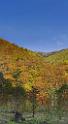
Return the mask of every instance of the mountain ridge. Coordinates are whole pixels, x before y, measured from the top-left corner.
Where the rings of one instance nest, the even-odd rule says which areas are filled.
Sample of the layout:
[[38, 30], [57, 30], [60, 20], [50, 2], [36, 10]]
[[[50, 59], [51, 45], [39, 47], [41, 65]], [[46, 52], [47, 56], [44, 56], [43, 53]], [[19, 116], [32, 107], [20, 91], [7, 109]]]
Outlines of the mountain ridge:
[[17, 47], [21, 49], [24, 48], [22, 49], [26, 49], [33, 52], [38, 53], [41, 55], [45, 56], [46, 57], [47, 57], [56, 53], [66, 51], [64, 50], [68, 50], [68, 48], [66, 48], [62, 49], [49, 52], [41, 52], [43, 51], [40, 52], [31, 50], [27, 48], [25, 48], [22, 46], [20, 46], [14, 43], [8, 41], [2, 38], [0, 38], [0, 46], [3, 45], [7, 45], [8, 43], [9, 46], [14, 45], [12, 46]]

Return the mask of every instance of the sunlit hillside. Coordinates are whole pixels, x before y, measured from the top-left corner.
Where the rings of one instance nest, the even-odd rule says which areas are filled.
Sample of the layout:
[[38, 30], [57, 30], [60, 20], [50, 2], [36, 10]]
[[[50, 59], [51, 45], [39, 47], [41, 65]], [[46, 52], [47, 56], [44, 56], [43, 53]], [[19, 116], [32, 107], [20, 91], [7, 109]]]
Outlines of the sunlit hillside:
[[[55, 53], [55, 54], [47, 56], [49, 57], [44, 57], [38, 53], [34, 52], [33, 52], [30, 50], [24, 49], [26, 48], [21, 48], [16, 45], [12, 44], [9, 42], [2, 39], [0, 39], [0, 71], [2, 71], [5, 77], [8, 78], [12, 79], [13, 81], [15, 80], [13, 75], [16, 73], [20, 73], [19, 77], [18, 77], [19, 79], [18, 80], [24, 85], [25, 83], [25, 87], [28, 88], [32, 85], [36, 85], [37, 87], [42, 88], [45, 86], [45, 88], [46, 90], [46, 87], [50, 87], [56, 83], [56, 86], [60, 84], [62, 84], [62, 82], [57, 81], [59, 80], [56, 73], [58, 73], [61, 79], [61, 74], [63, 78], [65, 81], [67, 77], [67, 73], [68, 63], [67, 65], [68, 57], [68, 51], [67, 49], [65, 50], [60, 51]], [[56, 66], [50, 63], [54, 63], [52, 62], [56, 63], [59, 62]]]
[[68, 63], [68, 49], [64, 49], [56, 52], [49, 53], [47, 57], [46, 56], [46, 61], [52, 63], [64, 63], [64, 62]]
[[[46, 113], [47, 111], [49, 116], [49, 113], [55, 111], [58, 115], [59, 110], [64, 112], [68, 111], [68, 49], [59, 51], [52, 54], [50, 54], [47, 56], [43, 56], [42, 54], [23, 48], [22, 48], [3, 39], [0, 39], [0, 94], [1, 92], [0, 97], [0, 107], [3, 107], [3, 105], [9, 108], [9, 110], [13, 109], [14, 111], [16, 110], [21, 112], [22, 109], [25, 112], [32, 112], [32, 104], [35, 105], [35, 108], [37, 112], [42, 111], [42, 112], [46, 110]], [[33, 91], [35, 96], [33, 98]], [[33, 99], [35, 100], [33, 103]], [[34, 112], [33, 113], [34, 115]]]

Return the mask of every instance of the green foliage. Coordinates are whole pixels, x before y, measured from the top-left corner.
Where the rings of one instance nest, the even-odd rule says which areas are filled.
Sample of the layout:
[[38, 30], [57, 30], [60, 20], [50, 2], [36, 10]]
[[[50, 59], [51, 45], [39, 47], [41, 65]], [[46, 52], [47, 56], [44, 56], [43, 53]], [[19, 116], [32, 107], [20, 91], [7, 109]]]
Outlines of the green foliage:
[[2, 72], [0, 72], [0, 79], [3, 79], [4, 76]]
[[11, 93], [12, 84], [11, 80], [7, 79], [6, 80], [3, 76], [3, 74], [4, 73], [0, 72], [0, 94], [1, 92], [0, 96], [1, 94], [6, 95], [12, 94]]
[[12, 94], [12, 84], [11, 80], [6, 79], [4, 82], [3, 86], [2, 84], [3, 94], [10, 95]]
[[20, 75], [21, 71], [22, 70], [17, 69], [14, 73], [13, 71], [12, 77], [13, 75], [13, 78], [18, 79]]
[[68, 91], [68, 85], [67, 84], [63, 84], [57, 91], [56, 89], [56, 93], [59, 94], [63, 93], [67, 88]]
[[18, 98], [23, 97], [26, 95], [25, 89], [21, 86], [19, 85], [14, 87], [13, 88], [12, 92], [13, 96], [17, 98], [18, 96]]

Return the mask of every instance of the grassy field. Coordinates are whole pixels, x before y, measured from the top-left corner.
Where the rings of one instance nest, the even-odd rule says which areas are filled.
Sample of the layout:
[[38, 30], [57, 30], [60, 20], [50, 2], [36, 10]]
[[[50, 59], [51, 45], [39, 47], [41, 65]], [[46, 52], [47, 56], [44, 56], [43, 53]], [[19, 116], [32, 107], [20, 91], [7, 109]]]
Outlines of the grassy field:
[[0, 112], [0, 124], [68, 124], [68, 113], [64, 113], [60, 118], [59, 115], [54, 114], [50, 113], [41, 113], [37, 112], [35, 115], [35, 116], [34, 120], [32, 117], [32, 113], [23, 113], [23, 117], [25, 118], [25, 121], [22, 122], [21, 120], [19, 123], [17, 123], [13, 120], [14, 116], [15, 115], [9, 112]]

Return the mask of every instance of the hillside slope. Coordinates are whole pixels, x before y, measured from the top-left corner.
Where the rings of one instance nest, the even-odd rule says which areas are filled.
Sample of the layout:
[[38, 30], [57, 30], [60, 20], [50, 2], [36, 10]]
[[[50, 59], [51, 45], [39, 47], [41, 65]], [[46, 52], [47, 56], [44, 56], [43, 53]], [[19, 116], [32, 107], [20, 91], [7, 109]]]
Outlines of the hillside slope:
[[[20, 71], [20, 74], [19, 79], [21, 83], [22, 81], [22, 84], [30, 84], [34, 82], [34, 78], [40, 77], [39, 74], [40, 76], [42, 72], [40, 71], [44, 70], [45, 62], [45, 61], [44, 57], [43, 57], [37, 53], [35, 52], [33, 52], [24, 48], [21, 48], [13, 44], [12, 44], [9, 42], [2, 39], [0, 39], [0, 71], [3, 72], [3, 73], [6, 78], [10, 78], [10, 79], [14, 80], [13, 74], [14, 75], [15, 73], [19, 73]], [[26, 86], [29, 87], [29, 86], [30, 85]]]
[[32, 85], [33, 85], [39, 89], [43, 92], [46, 92], [48, 89], [53, 88], [57, 88], [63, 84], [63, 83], [68, 82], [68, 73], [67, 68], [68, 70], [68, 64], [60, 63], [56, 65], [56, 66], [51, 63], [54, 62], [61, 61], [59, 62], [67, 61], [68, 57], [68, 50], [66, 50], [59, 52], [47, 57], [46, 58], [40, 55], [38, 54], [40, 53], [33, 52], [24, 48], [21, 48], [9, 42], [2, 39], [0, 39], [0, 71], [3, 72], [5, 78], [8, 78], [12, 80], [13, 85], [16, 85], [17, 81], [16, 82], [16, 77], [19, 83], [20, 83], [28, 90], [30, 89]]
[[41, 55], [45, 57], [47, 62], [54, 63], [61, 63], [68, 62], [68, 49], [63, 49], [61, 50], [48, 53], [40, 53]]

